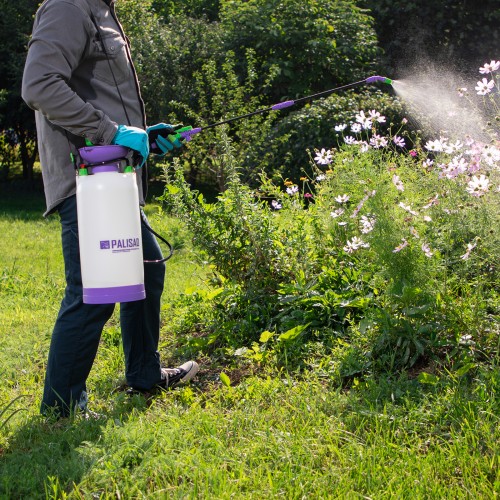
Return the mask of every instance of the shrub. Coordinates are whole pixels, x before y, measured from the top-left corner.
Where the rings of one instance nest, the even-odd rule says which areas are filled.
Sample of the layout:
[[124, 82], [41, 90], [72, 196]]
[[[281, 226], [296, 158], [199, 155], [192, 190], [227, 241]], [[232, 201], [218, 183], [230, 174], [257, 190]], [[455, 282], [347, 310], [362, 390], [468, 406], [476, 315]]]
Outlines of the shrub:
[[[178, 161], [164, 197], [169, 207], [188, 222], [197, 243], [213, 267], [217, 292], [212, 299], [214, 315], [209, 317], [212, 345], [258, 362], [273, 361], [291, 368], [317, 366], [343, 377], [383, 370], [400, 370], [437, 359], [451, 366], [468, 366], [498, 353], [498, 286], [499, 238], [498, 226], [500, 174], [498, 168], [500, 153], [495, 144], [453, 142], [444, 137], [423, 144], [400, 129], [384, 128], [387, 119], [375, 110], [358, 110], [344, 144], [337, 150], [323, 148], [312, 153], [309, 171], [296, 182], [287, 178], [278, 183], [262, 174], [258, 189], [253, 190], [241, 182], [230, 142], [226, 137], [221, 161], [230, 175], [229, 188], [210, 204], [184, 182], [182, 169]], [[427, 158], [432, 149], [434, 160]]]

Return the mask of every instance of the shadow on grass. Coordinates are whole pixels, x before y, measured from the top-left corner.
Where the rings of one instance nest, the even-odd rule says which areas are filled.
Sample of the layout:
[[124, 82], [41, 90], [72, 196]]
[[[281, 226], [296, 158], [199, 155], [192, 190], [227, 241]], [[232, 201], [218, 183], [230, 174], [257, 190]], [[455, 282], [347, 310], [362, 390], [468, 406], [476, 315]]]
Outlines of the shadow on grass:
[[27, 182], [19, 180], [13, 180], [8, 182], [0, 183], [0, 218], [7, 219], [33, 220], [42, 219], [45, 208], [45, 199], [41, 180], [36, 180], [32, 182]]
[[66, 419], [54, 420], [39, 415], [28, 418], [9, 439], [8, 448], [3, 449], [0, 445], [0, 498], [63, 498], [62, 493], [68, 493], [74, 489], [97, 460], [102, 459], [103, 451], [98, 445], [103, 433], [108, 426], [123, 426], [132, 413], [141, 413], [147, 409], [148, 403], [145, 398], [136, 396], [130, 397], [124, 395], [115, 399], [112, 410], [95, 418], [81, 415]]

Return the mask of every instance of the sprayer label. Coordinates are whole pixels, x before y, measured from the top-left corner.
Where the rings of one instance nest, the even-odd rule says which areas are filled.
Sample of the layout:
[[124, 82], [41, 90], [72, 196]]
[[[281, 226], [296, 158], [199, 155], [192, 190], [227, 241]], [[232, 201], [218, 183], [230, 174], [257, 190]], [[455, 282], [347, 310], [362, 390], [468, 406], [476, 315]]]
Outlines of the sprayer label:
[[114, 252], [120, 252], [134, 250], [138, 249], [140, 247], [140, 243], [139, 238], [131, 238], [127, 239], [107, 240], [100, 240], [100, 249], [104, 250], [108, 250], [110, 249]]

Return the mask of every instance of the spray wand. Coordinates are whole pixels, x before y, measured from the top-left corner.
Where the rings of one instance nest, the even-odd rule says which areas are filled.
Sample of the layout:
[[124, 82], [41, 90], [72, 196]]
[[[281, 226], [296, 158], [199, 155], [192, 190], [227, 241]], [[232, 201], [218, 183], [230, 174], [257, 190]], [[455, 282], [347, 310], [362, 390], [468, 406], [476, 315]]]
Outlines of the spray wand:
[[189, 142], [193, 136], [205, 130], [221, 125], [231, 123], [235, 121], [275, 110], [280, 110], [294, 105], [304, 101], [318, 98], [329, 94], [335, 92], [348, 89], [362, 84], [380, 82], [390, 85], [392, 85], [393, 80], [389, 78], [381, 76], [372, 76], [363, 80], [348, 84], [307, 96], [294, 100], [289, 100], [278, 103], [266, 108], [261, 109], [201, 127], [191, 128], [193, 127], [188, 126], [177, 129], [175, 136], [172, 136], [173, 139], [184, 139]]

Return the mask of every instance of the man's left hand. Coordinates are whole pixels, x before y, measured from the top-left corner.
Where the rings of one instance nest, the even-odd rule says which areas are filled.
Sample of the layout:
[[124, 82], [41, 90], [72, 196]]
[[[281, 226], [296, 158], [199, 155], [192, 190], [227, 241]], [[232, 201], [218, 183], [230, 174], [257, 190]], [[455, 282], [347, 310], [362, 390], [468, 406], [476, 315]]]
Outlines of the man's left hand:
[[183, 126], [179, 125], [173, 125], [162, 123], [147, 127], [146, 132], [148, 133], [151, 152], [160, 155], [164, 155], [176, 148], [180, 148], [183, 143], [180, 134], [176, 131]]

